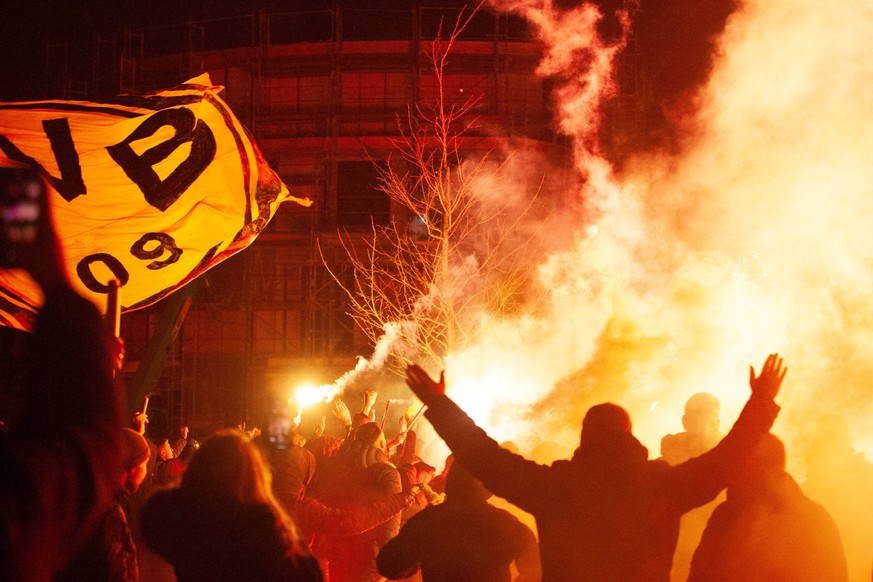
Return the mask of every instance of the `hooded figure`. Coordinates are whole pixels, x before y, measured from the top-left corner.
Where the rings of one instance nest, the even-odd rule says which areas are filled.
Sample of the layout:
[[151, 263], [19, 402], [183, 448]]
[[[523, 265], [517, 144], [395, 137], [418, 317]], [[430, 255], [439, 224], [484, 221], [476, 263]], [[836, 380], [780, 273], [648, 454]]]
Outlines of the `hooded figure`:
[[539, 536], [543, 581], [641, 582], [668, 581], [682, 514], [713, 499], [727, 484], [729, 476], [747, 450], [768, 432], [779, 410], [774, 399], [786, 374], [778, 354], [769, 355], [759, 377], [750, 369], [752, 395], [730, 433], [710, 452], [673, 467], [659, 460], [649, 461], [647, 449], [632, 435], [630, 417], [624, 409], [610, 402], [591, 407], [583, 421], [580, 444], [571, 460], [559, 460], [549, 466], [541, 465], [503, 449], [468, 417], [445, 393], [444, 376], [437, 382], [418, 366], [407, 368], [407, 384], [429, 409], [425, 415], [456, 456], [491, 491], [535, 516]]
[[740, 466], [727, 488], [727, 500], [714, 510], [692, 560], [689, 582], [844, 582], [848, 579], [846, 561], [837, 527], [823, 507], [804, 496], [796, 482], [785, 471], [785, 451], [783, 442], [769, 433]]
[[412, 576], [420, 567], [423, 582], [452, 582], [462, 580], [474, 580], [478, 582], [508, 582], [512, 579], [510, 566], [514, 561], [521, 582], [540, 580], [538, 550], [534, 533], [508, 512], [488, 504], [491, 493], [460, 464], [455, 463], [447, 475], [446, 501], [441, 504], [428, 507], [414, 516], [401, 528], [400, 533], [383, 547], [377, 559], [380, 574], [390, 579]]

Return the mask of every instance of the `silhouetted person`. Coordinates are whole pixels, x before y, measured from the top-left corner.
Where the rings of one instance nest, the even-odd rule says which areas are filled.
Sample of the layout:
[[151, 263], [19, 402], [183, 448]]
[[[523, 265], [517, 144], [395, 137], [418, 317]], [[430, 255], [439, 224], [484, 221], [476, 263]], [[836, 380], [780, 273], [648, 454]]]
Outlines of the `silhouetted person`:
[[24, 353], [24, 397], [20, 414], [0, 436], [0, 581], [47, 581], [68, 564], [112, 503], [119, 477], [124, 472], [120, 414], [120, 396], [113, 381], [113, 355], [96, 306], [73, 291], [63, 266], [63, 256], [52, 228], [47, 203], [37, 225], [38, 241], [31, 245], [13, 246], [20, 266], [26, 269], [44, 293], [44, 301]]
[[179, 582], [222, 581], [232, 582], [297, 581], [321, 582], [322, 575], [316, 561], [309, 553], [294, 524], [273, 496], [269, 467], [256, 446], [245, 433], [230, 428], [210, 436], [191, 459], [178, 488], [158, 492], [152, 496], [143, 509], [140, 521], [143, 537], [148, 545], [173, 565]]
[[808, 473], [801, 487], [807, 496], [824, 506], [834, 519], [840, 531], [846, 555], [850, 580], [865, 580], [871, 572], [873, 561], [873, 465], [863, 453], [854, 451], [850, 438], [848, 426], [842, 415], [822, 415], [817, 421], [814, 435], [806, 456]]
[[779, 410], [773, 400], [786, 373], [777, 354], [769, 355], [758, 378], [750, 367], [752, 395], [730, 433], [711, 452], [674, 467], [662, 461], [649, 461], [647, 449], [631, 434], [631, 419], [624, 409], [608, 402], [590, 408], [583, 421], [580, 443], [572, 459], [543, 466], [505, 450], [473, 423], [454, 402], [445, 396], [444, 376], [436, 383], [418, 365], [407, 368], [407, 384], [429, 408], [426, 416], [460, 461], [492, 491], [536, 516], [544, 582], [564, 580], [605, 582], [668, 581], [681, 514], [710, 500], [724, 487], [742, 455], [768, 431]]
[[[666, 435], [661, 440], [661, 458], [671, 465], [677, 465], [691, 458], [699, 456], [715, 447], [724, 435], [719, 431], [720, 419], [720, 403], [711, 393], [701, 392], [693, 395], [686, 401], [681, 421], [684, 431], [679, 433]], [[683, 515], [680, 521], [680, 529], [672, 564], [671, 579], [675, 582], [685, 582], [688, 576], [691, 559], [712, 512], [717, 504], [723, 500], [721, 493], [716, 499], [700, 507], [695, 508]]]
[[720, 403], [711, 393], [701, 392], [692, 396], [687, 400], [682, 418], [683, 432], [664, 436], [661, 441], [661, 454], [663, 459], [671, 465], [676, 465], [689, 459], [700, 455], [714, 448], [724, 436], [719, 430], [720, 421], [719, 417]]
[[833, 520], [822, 506], [805, 497], [796, 483], [785, 471], [785, 449], [781, 441], [769, 433], [749, 453], [731, 477], [727, 490], [727, 500], [715, 509], [692, 560], [689, 582], [844, 582], [848, 579], [845, 559], [839, 533]]
[[54, 578], [54, 582], [81, 582], [85, 581], [102, 582], [138, 582], [140, 578], [138, 565], [137, 550], [129, 525], [126, 504], [128, 497], [136, 492], [147, 476], [150, 450], [144, 437], [132, 429], [126, 428], [121, 431], [121, 439], [124, 449], [124, 472], [118, 476], [117, 489], [114, 503], [106, 510], [95, 531], [67, 568]]
[[390, 579], [410, 576], [420, 568], [423, 582], [451, 582], [467, 580], [481, 582], [509, 582], [511, 578], [510, 566], [514, 561], [519, 574], [518, 582], [532, 582], [540, 579], [537, 544], [533, 532], [509, 513], [487, 504], [491, 493], [457, 462], [448, 473], [446, 499], [444, 503], [426, 508], [412, 517], [401, 529], [398, 535], [383, 547], [377, 558], [379, 573]]

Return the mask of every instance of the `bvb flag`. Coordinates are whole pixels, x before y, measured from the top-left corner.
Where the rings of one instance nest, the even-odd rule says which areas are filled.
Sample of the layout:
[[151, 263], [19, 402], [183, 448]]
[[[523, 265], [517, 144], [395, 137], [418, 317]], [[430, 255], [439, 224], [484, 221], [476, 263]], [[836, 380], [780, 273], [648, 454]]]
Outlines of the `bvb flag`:
[[[49, 178], [49, 198], [54, 224], [74, 287], [104, 309], [110, 281], [117, 279], [121, 285], [122, 312], [152, 305], [229, 256], [249, 246], [266, 225], [281, 201], [289, 200], [308, 206], [311, 200], [295, 198], [268, 165], [243, 127], [217, 93], [223, 88], [213, 86], [206, 73], [172, 89], [140, 97], [122, 96], [110, 104], [73, 101], [0, 103], [0, 166], [38, 165]], [[31, 328], [42, 299], [38, 286], [21, 270], [0, 270], [0, 324], [26, 330]]]

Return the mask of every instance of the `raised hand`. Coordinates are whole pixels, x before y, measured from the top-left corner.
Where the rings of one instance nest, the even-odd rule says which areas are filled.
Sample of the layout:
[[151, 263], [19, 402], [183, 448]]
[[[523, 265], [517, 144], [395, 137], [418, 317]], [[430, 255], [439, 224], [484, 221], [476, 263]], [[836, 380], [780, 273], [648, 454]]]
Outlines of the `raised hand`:
[[433, 380], [422, 368], [414, 364], [407, 367], [406, 372], [406, 382], [413, 392], [424, 404], [428, 405], [441, 395], [445, 394], [445, 385], [444, 370], [440, 374], [440, 378], [438, 382]]
[[768, 356], [761, 370], [760, 375], [756, 377], [753, 366], [750, 366], [750, 376], [749, 383], [753, 394], [774, 400], [778, 393], [787, 372], [787, 367], [783, 367], [783, 359], [775, 353]]
[[132, 423], [135, 428], [140, 435], [144, 435], [145, 431], [145, 426], [149, 421], [147, 414], [137, 411], [139, 412], [135, 412], [132, 418]]
[[373, 415], [371, 415], [372, 409], [377, 399], [378, 392], [374, 390], [368, 390], [364, 392], [364, 405], [361, 411], [361, 413], [369, 417], [373, 421]]
[[332, 402], [333, 407], [332, 412], [337, 419], [347, 428], [351, 427], [352, 423], [351, 415], [349, 409], [341, 398], [337, 397]]

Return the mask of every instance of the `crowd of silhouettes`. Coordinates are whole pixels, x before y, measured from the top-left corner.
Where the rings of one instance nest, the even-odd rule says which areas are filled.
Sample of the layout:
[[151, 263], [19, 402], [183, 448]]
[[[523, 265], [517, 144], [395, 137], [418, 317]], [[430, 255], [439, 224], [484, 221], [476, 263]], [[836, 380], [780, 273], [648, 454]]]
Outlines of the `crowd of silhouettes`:
[[283, 581], [374, 582], [388, 579], [412, 581], [627, 582], [645, 581], [818, 582], [867, 580], [873, 573], [873, 465], [852, 448], [844, 419], [828, 414], [819, 418], [806, 457], [807, 479], [799, 484], [786, 470], [786, 447], [770, 430], [781, 408], [775, 403], [787, 371], [779, 354], [769, 355], [758, 373], [750, 365], [748, 401], [726, 435], [720, 432], [719, 401], [709, 393], [694, 394], [686, 403], [681, 433], [666, 435], [655, 460], [633, 434], [631, 417], [623, 407], [609, 401], [592, 406], [583, 417], [579, 445], [571, 455], [549, 440], [522, 456], [514, 443], [493, 441], [447, 394], [444, 374], [436, 381], [419, 365], [407, 368], [406, 382], [427, 409], [426, 417], [451, 450], [440, 473], [422, 458], [422, 447], [411, 418], [403, 414], [390, 442], [375, 415], [376, 390], [365, 391], [361, 409], [353, 415], [340, 397], [331, 404], [342, 434], [326, 435], [324, 419], [305, 437], [293, 422], [263, 434], [240, 423], [204, 435], [202, 446], [183, 425], [172, 435], [151, 436], [148, 415], [137, 411], [129, 423], [123, 421], [121, 390], [113, 375], [118, 342], [107, 335], [97, 308], [71, 289], [49, 221], [40, 224], [44, 244], [21, 254], [22, 265], [41, 287], [46, 298], [27, 348], [20, 411], [0, 430], [0, 581]]

